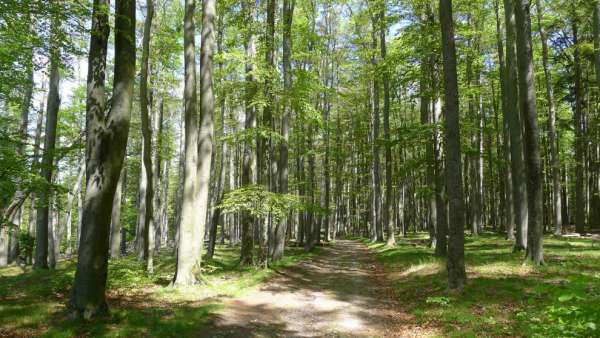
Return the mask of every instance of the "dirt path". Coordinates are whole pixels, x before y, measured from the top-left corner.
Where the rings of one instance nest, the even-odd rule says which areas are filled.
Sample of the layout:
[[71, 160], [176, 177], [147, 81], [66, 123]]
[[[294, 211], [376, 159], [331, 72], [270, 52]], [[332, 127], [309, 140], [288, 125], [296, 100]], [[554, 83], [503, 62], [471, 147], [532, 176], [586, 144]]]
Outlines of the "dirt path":
[[199, 337], [421, 337], [431, 335], [428, 331], [412, 326], [413, 319], [402, 311], [386, 277], [374, 257], [363, 244], [353, 241], [338, 241], [335, 245], [324, 248], [323, 254], [299, 265], [279, 271], [277, 275], [259, 288], [241, 297], [226, 301], [224, 310], [214, 317], [213, 323], [199, 332]]

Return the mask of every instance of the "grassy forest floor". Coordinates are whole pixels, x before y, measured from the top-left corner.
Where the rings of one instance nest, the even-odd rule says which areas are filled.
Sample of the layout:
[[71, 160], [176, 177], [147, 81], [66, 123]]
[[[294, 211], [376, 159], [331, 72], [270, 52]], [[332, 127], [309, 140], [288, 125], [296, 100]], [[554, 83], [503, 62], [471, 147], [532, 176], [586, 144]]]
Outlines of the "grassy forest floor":
[[447, 278], [444, 262], [432, 254], [432, 250], [426, 247], [427, 235], [415, 234], [400, 240], [396, 248], [387, 248], [382, 244], [368, 244], [384, 267], [404, 310], [413, 315], [418, 324], [440, 328], [443, 336], [460, 337], [534, 336], [543, 337], [587, 337], [600, 336], [600, 244], [595, 244], [589, 239], [560, 239], [547, 236], [544, 243], [546, 265], [538, 268], [523, 264], [524, 253], [512, 253], [512, 243], [496, 235], [482, 235], [475, 238], [467, 237], [465, 247], [468, 283], [462, 295], [448, 295], [446, 290]]
[[175, 256], [170, 252], [164, 251], [155, 257], [155, 273], [149, 277], [145, 272], [145, 264], [131, 256], [109, 261], [108, 298], [111, 314], [108, 318], [87, 323], [70, 319], [67, 307], [70, 287], [75, 274], [75, 264], [73, 260], [61, 261], [55, 270], [45, 271], [34, 271], [29, 267], [12, 267], [0, 269], [0, 337], [26, 337], [35, 336], [58, 337], [89, 336], [131, 337], [146, 336], [169, 337], [183, 337], [192, 335], [210, 320], [211, 316], [221, 308], [224, 299], [241, 296], [274, 274], [277, 269], [295, 264], [315, 254], [305, 254], [301, 248], [288, 248], [284, 259], [268, 270], [238, 267], [239, 249], [225, 246], [217, 246], [214, 258], [203, 262], [205, 271], [202, 285], [186, 288], [173, 288], [168, 286], [175, 271]]
[[314, 255], [307, 255], [297, 248], [287, 249], [287, 259], [268, 270], [237, 268], [239, 248], [218, 247], [215, 258], [206, 262], [204, 285], [183, 289], [167, 287], [175, 267], [174, 257], [166, 251], [157, 256], [154, 276], [146, 276], [142, 263], [131, 257], [110, 261], [108, 299], [112, 312], [109, 318], [88, 323], [70, 320], [66, 308], [75, 267], [73, 261], [63, 261], [55, 271], [32, 271], [28, 268], [12, 267], [0, 269], [0, 337], [31, 336], [69, 337], [74, 336], [155, 336], [178, 337], [193, 336], [248, 337], [251, 331], [255, 337], [286, 336], [403, 336], [452, 336], [457, 337], [534, 336], [589, 337], [600, 334], [600, 279], [600, 246], [587, 239], [545, 239], [546, 266], [537, 268], [523, 264], [523, 253], [512, 253], [512, 243], [492, 234], [466, 239], [466, 261], [469, 280], [464, 294], [447, 294], [445, 264], [428, 249], [426, 234], [413, 234], [400, 240], [397, 247], [391, 248], [365, 241], [338, 241], [319, 249]]

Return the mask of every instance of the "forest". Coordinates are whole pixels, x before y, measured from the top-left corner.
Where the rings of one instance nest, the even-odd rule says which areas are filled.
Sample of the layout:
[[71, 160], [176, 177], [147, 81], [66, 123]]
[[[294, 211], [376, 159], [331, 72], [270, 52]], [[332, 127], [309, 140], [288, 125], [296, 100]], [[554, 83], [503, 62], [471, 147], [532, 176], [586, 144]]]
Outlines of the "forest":
[[600, 0], [0, 0], [0, 337], [600, 337]]

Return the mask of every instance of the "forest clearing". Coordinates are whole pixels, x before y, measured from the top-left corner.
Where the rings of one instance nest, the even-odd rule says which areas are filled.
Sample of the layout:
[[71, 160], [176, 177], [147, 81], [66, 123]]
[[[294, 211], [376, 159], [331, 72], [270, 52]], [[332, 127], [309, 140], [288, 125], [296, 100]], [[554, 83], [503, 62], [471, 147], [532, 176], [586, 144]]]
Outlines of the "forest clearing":
[[0, 337], [588, 337], [600, 335], [600, 0], [0, 0]]

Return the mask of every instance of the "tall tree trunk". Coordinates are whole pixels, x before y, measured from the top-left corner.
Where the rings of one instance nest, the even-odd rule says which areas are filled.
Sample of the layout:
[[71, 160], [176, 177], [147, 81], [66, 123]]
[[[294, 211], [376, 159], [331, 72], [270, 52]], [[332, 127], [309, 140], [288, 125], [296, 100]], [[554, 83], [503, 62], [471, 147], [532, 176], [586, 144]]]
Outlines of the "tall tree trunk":
[[549, 51], [546, 32], [543, 27], [542, 22], [543, 8], [540, 0], [536, 0], [537, 14], [537, 20], [542, 46], [542, 56], [546, 87], [546, 98], [548, 102], [548, 140], [551, 158], [552, 192], [552, 203], [551, 207], [554, 226], [554, 233], [559, 236], [562, 232], [561, 197], [560, 174], [560, 163], [557, 138], [556, 133], [556, 112], [552, 76], [549, 67]]
[[155, 224], [153, 233], [155, 238], [154, 237], [154, 249], [162, 247], [162, 237], [163, 227], [166, 226], [162, 216], [163, 207], [167, 201], [163, 199], [162, 183], [163, 179], [168, 181], [168, 177], [162, 176], [162, 159], [163, 145], [162, 140], [163, 136], [164, 100], [161, 96], [158, 106], [158, 109], [155, 109], [153, 119], [153, 128], [155, 132], [153, 140], [154, 147], [152, 153], [153, 160], [154, 194], [153, 207], [154, 215], [153, 219]]
[[141, 70], [140, 81], [140, 102], [141, 124], [143, 143], [143, 169], [145, 177], [144, 188], [140, 183], [140, 212], [145, 214], [140, 216], [143, 221], [143, 251], [142, 258], [146, 260], [146, 269], [148, 273], [153, 273], [153, 258], [154, 242], [152, 239], [154, 232], [154, 212], [153, 208], [154, 190], [154, 181], [152, 161], [152, 130], [150, 112], [152, 105], [148, 89], [149, 65], [150, 43], [152, 24], [154, 13], [154, 7], [153, 0], [146, 0], [146, 16], [142, 44]]
[[201, 243], [203, 239], [203, 231], [198, 226], [201, 221], [198, 214], [199, 200], [199, 184], [197, 179], [198, 169], [198, 116], [196, 108], [197, 102], [195, 52], [195, 25], [194, 20], [196, 0], [185, 0], [184, 30], [184, 53], [185, 75], [184, 101], [185, 119], [185, 156], [183, 190], [183, 197], [177, 249], [177, 267], [173, 282], [174, 285], [192, 285], [197, 283], [195, 272], [199, 272], [201, 259]]
[[[54, 155], [56, 139], [56, 132], [60, 102], [59, 90], [60, 76], [59, 68], [60, 66], [60, 50], [58, 45], [58, 38], [60, 27], [59, 19], [55, 16], [52, 20], [51, 34], [53, 38], [50, 53], [50, 69], [49, 88], [46, 111], [47, 111], [45, 130], [45, 139], [41, 165], [41, 175], [47, 184], [51, 185], [54, 160]], [[39, 198], [37, 211], [36, 234], [36, 258], [34, 267], [38, 269], [48, 269], [48, 238], [50, 193], [52, 189], [48, 186], [43, 191], [39, 193]]]
[[136, 45], [135, 40], [135, 2], [131, 0], [117, 0], [115, 7], [115, 59], [112, 103], [110, 111], [105, 116], [103, 100], [108, 34], [108, 4], [103, 0], [95, 0], [93, 16], [88, 70], [87, 125], [87, 187], [83, 210], [81, 235], [77, 266], [71, 301], [72, 309], [87, 318], [106, 313], [108, 308], [105, 297], [108, 261], [109, 238], [112, 204], [121, 171], [126, 149], [133, 98], [133, 87], [135, 80]]
[[446, 173], [447, 191], [449, 199], [449, 236], [447, 265], [448, 273], [449, 289], [462, 290], [466, 281], [466, 276], [464, 260], [464, 207], [462, 186], [460, 133], [459, 120], [459, 102], [454, 27], [452, 9], [452, 0], [440, 0], [440, 19], [442, 35], [442, 45], [444, 64], [445, 103], [444, 109], [446, 116], [445, 124], [446, 142]]
[[[254, 61], [256, 54], [255, 38], [253, 25], [255, 6], [250, 0], [243, 1], [245, 20], [249, 28], [245, 38], [245, 51], [246, 59], [245, 71], [246, 75], [245, 92], [245, 119], [244, 128], [248, 131], [253, 130], [256, 126], [256, 112], [253, 103], [257, 89], [253, 73], [254, 71]], [[240, 262], [241, 266], [253, 264], [253, 254], [254, 246], [253, 227], [255, 220], [248, 210], [243, 210], [241, 215], [242, 231], [242, 244]], [[256, 169], [256, 154], [254, 150], [253, 141], [248, 138], [244, 144], [241, 183], [241, 187], [247, 187], [255, 182], [254, 178]]]
[[575, 146], [575, 221], [576, 231], [581, 234], [585, 234], [585, 223], [587, 195], [585, 191], [585, 166], [586, 154], [585, 127], [584, 104], [581, 63], [580, 50], [578, 32], [578, 20], [575, 13], [573, 13], [573, 43], [575, 48], [574, 53], [574, 72], [575, 110], [574, 112]]
[[[280, 146], [279, 166], [278, 170], [279, 174], [279, 192], [282, 194], [287, 194], [288, 190], [289, 162], [288, 164], [289, 142], [289, 127], [291, 111], [291, 106], [289, 98], [292, 82], [291, 64], [292, 44], [292, 30], [293, 16], [296, 0], [283, 0], [283, 7], [283, 72], [284, 90], [285, 96], [283, 100], [283, 113], [281, 127], [281, 132], [283, 139]], [[272, 259], [274, 261], [280, 260], [284, 256], [285, 240], [285, 235], [288, 221], [284, 220], [278, 222], [275, 229], [274, 244]]]
[[[383, 3], [379, 14], [380, 30], [380, 48], [381, 58], [386, 67], [382, 73], [382, 79], [384, 94], [384, 107], [383, 107], [385, 151], [385, 193], [383, 209], [382, 211], [383, 223], [387, 233], [387, 237], [386, 246], [395, 246], [395, 228], [390, 216], [390, 212], [392, 203], [392, 194], [393, 190], [392, 177], [393, 173], [392, 166], [392, 160], [390, 128], [390, 94], [389, 71], [387, 67], [387, 57], [386, 34], [387, 28], [385, 3]], [[337, 194], [335, 198], [341, 198]], [[341, 133], [340, 128], [337, 133]]]
[[505, 113], [508, 117], [509, 123], [511, 162], [512, 179], [513, 187], [514, 222], [516, 229], [517, 236], [514, 250], [524, 250], [527, 246], [528, 207], [523, 147], [521, 114], [518, 100], [520, 96], [518, 90], [517, 54], [515, 37], [516, 29], [514, 10], [515, 1], [522, 1], [520, 0], [504, 0], [506, 28], [506, 76], [505, 85], [507, 105]]
[[[43, 103], [40, 103], [40, 107], [37, 116], [36, 127], [33, 150], [32, 167], [32, 172], [37, 173], [39, 170], [39, 153], [41, 141], [43, 121], [44, 121], [44, 110]], [[33, 238], [35, 238], [37, 216], [36, 199], [34, 195], [32, 195], [29, 210], [28, 230], [28, 234]], [[26, 262], [30, 266], [33, 262], [33, 248], [27, 253]]]
[[[215, 36], [216, 0], [203, 0], [202, 9], [201, 56], [200, 75], [201, 97], [200, 126], [198, 150], [198, 171], [197, 176], [198, 182], [199, 216], [199, 233], [202, 234], [205, 232], [208, 209], [209, 205], [209, 197], [213, 143], [214, 124], [213, 120], [215, 105], [215, 101], [213, 89], [213, 61], [215, 46]], [[204, 240], [200, 241], [200, 253], [202, 250]]]
[[532, 47], [530, 10], [531, 6], [530, 0], [516, 0], [515, 9], [517, 40], [518, 64], [519, 102], [525, 126], [525, 150], [527, 181], [528, 213], [527, 256], [537, 265], [543, 264], [543, 254], [542, 250], [543, 240], [543, 221], [542, 194], [539, 143], [539, 134], [537, 122], [537, 109]]
[[380, 102], [378, 72], [377, 70], [378, 64], [376, 53], [378, 43], [377, 38], [378, 21], [375, 14], [372, 19], [372, 53], [371, 62], [373, 69], [372, 92], [372, 152], [373, 156], [372, 163], [372, 182], [373, 186], [372, 197], [372, 225], [374, 229], [374, 235], [373, 240], [379, 242], [383, 242], [383, 231], [381, 219], [381, 187], [380, 168], [379, 145], [380, 113]]

